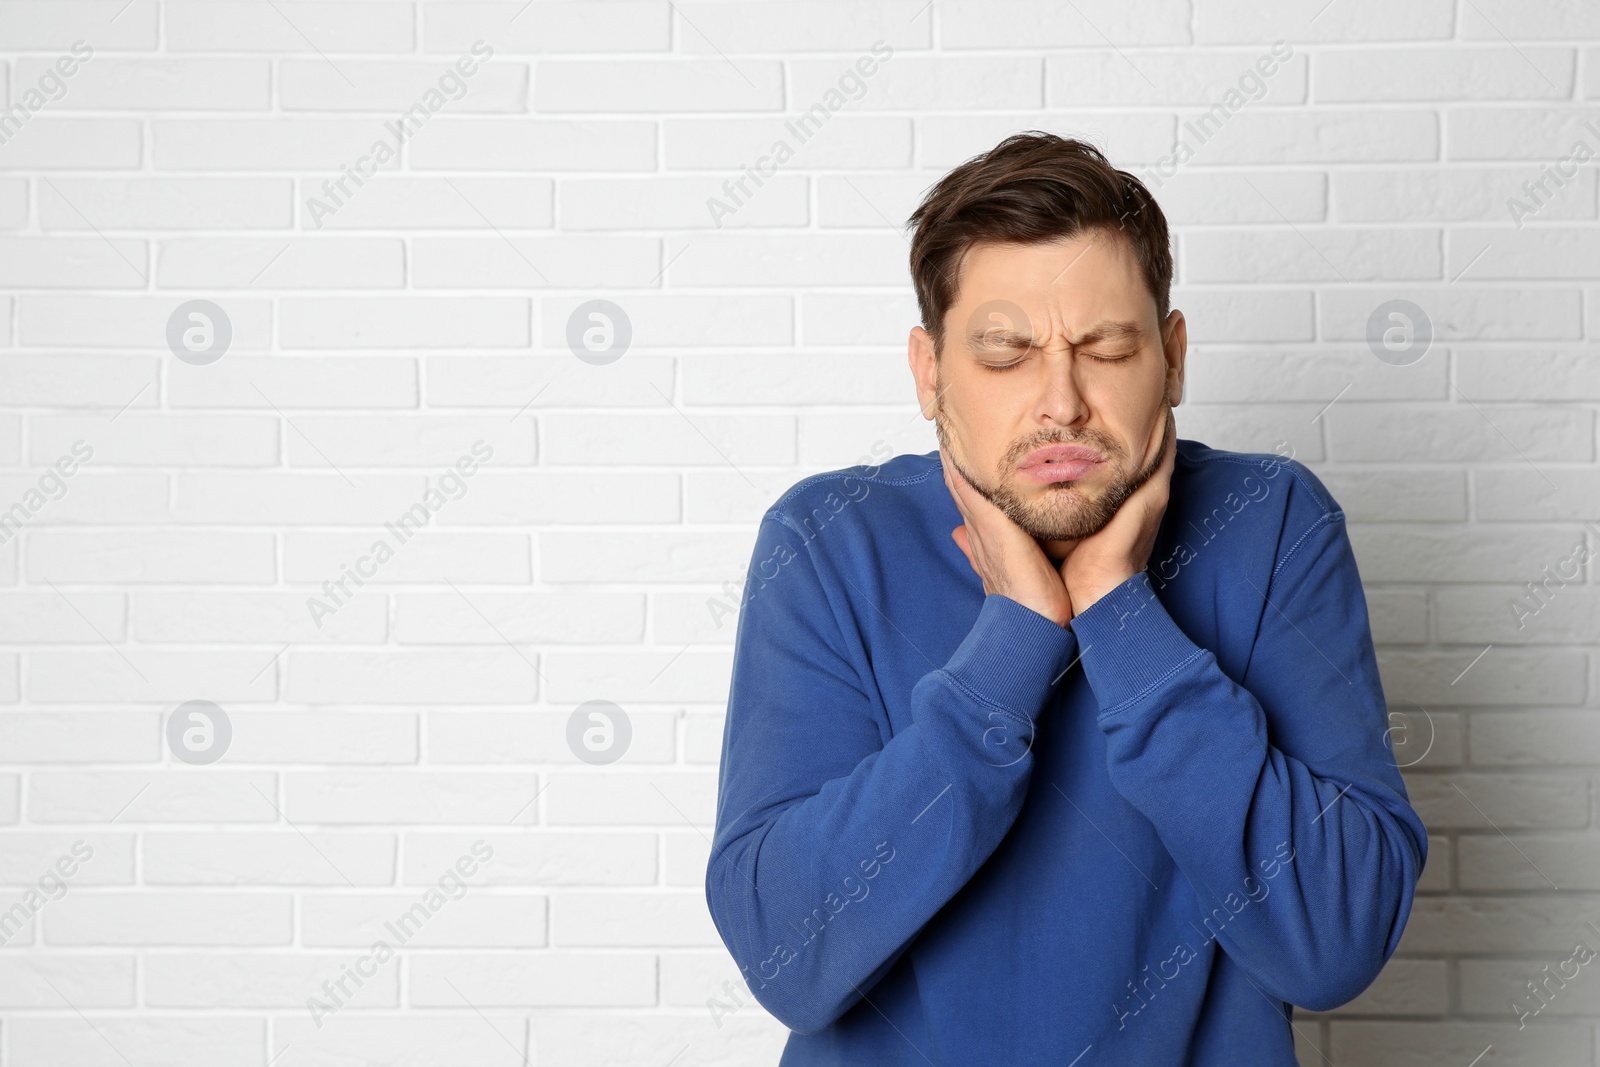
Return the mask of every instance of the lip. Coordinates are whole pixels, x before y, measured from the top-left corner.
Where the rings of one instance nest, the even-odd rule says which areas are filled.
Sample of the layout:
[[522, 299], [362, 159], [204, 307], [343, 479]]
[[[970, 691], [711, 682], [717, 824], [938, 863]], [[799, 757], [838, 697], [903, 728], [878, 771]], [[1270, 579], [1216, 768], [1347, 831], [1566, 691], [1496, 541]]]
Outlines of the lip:
[[1104, 458], [1093, 450], [1084, 446], [1065, 444], [1057, 444], [1038, 449], [1026, 456], [1018, 467], [1022, 473], [1038, 481], [1049, 482], [1075, 481], [1104, 462]]

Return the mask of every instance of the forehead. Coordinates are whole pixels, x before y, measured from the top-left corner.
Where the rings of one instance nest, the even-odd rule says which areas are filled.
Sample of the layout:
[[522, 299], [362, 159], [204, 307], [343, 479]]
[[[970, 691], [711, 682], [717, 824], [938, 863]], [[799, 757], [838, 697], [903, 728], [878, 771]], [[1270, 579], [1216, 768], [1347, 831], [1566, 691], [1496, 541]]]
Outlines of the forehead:
[[1129, 240], [1115, 229], [1098, 228], [1067, 239], [1036, 243], [980, 242], [970, 247], [959, 262], [958, 291], [950, 311], [958, 313], [991, 300], [1010, 300], [1058, 321], [1081, 322], [1099, 318], [1141, 318], [1147, 313], [1154, 316], [1154, 302], [1145, 285]]

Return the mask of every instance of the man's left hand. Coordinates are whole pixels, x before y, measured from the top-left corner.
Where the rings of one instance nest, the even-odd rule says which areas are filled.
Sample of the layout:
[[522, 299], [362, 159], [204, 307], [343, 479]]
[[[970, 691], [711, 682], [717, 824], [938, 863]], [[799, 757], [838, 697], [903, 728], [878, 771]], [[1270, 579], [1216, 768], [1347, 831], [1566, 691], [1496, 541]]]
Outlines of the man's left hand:
[[1072, 549], [1062, 571], [1075, 616], [1146, 567], [1169, 499], [1171, 476], [1175, 466], [1176, 438], [1175, 419], [1169, 404], [1164, 417], [1156, 423], [1160, 431], [1141, 458], [1140, 469], [1153, 460], [1156, 449], [1163, 451], [1161, 464], [1150, 478], [1124, 501], [1104, 529], [1078, 542]]

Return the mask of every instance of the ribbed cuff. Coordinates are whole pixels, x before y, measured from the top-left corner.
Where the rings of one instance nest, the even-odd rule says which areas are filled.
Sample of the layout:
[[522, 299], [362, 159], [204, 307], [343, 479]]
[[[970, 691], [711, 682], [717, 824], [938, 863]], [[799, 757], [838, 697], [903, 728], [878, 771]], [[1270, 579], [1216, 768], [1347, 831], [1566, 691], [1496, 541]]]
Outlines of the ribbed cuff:
[[1116, 711], [1150, 691], [1205, 651], [1182, 631], [1151, 588], [1147, 571], [1142, 571], [1130, 577], [1075, 617], [1070, 624], [1081, 646], [1083, 670], [1098, 701], [1102, 716]]
[[988, 703], [1035, 721], [1051, 689], [1075, 657], [1078, 641], [1073, 632], [1016, 601], [999, 594], [986, 595], [974, 625], [943, 668], [958, 684]]

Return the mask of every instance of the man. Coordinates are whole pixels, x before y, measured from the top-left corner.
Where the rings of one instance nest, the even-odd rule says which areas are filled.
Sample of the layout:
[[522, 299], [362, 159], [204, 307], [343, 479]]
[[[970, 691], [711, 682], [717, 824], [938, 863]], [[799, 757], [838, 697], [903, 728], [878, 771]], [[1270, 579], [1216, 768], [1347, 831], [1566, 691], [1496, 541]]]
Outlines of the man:
[[791, 1029], [782, 1065], [1295, 1065], [1292, 1006], [1326, 1011], [1362, 993], [1397, 947], [1428, 845], [1388, 746], [1387, 717], [1360, 579], [1339, 505], [1311, 470], [1291, 458], [1216, 450], [1178, 436], [1170, 408], [1181, 401], [1187, 336], [1182, 313], [1168, 308], [1172, 266], [1166, 222], [1144, 186], [1083, 143], [1030, 131], [947, 174], [913, 214], [912, 270], [924, 324], [910, 331], [909, 358], [924, 414], [935, 420], [939, 451], [816, 475], [795, 485], [762, 516], [738, 626], [706, 896], [716, 925], [756, 999]]

